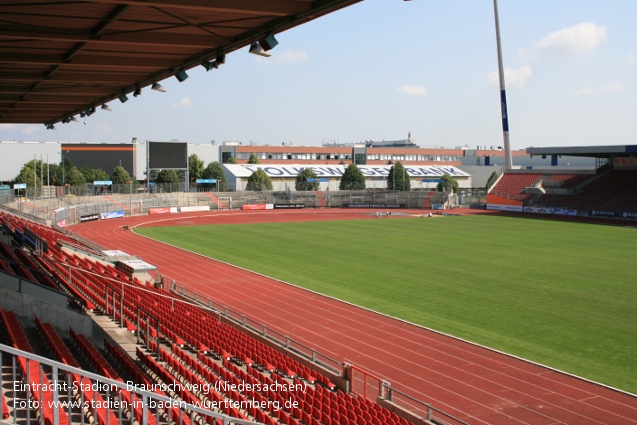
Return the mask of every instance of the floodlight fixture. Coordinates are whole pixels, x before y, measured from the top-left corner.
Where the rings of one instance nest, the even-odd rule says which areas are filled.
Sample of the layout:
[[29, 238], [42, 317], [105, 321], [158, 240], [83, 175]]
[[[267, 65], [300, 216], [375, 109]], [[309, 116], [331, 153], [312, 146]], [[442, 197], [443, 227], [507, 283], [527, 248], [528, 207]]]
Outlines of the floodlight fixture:
[[268, 51], [275, 47], [278, 43], [278, 42], [274, 36], [274, 34], [271, 34], [259, 41], [260, 46], [264, 49], [262, 50]]
[[71, 116], [71, 121], [75, 122], [79, 122], [79, 121], [74, 115], [72, 118]]
[[133, 95], [135, 97], [137, 97], [141, 95], [141, 88], [139, 87], [137, 87], [134, 92]]
[[226, 56], [225, 54], [220, 54], [215, 58], [215, 62], [221, 64], [225, 64]]
[[106, 104], [102, 104], [101, 109], [104, 110], [108, 111], [112, 111], [112, 109]]
[[154, 82], [151, 88], [151, 89], [157, 91], [165, 93], [166, 91], [166, 89], [158, 83]]
[[208, 72], [213, 69], [215, 69], [219, 66], [215, 67], [215, 61], [209, 61], [211, 62], [206, 61], [201, 64]]
[[186, 72], [182, 70], [183, 71], [178, 72], [175, 76], [179, 82], [181, 82], [185, 81], [188, 77], [187, 73]]
[[257, 42], [253, 42], [250, 47], [249, 52], [250, 53], [264, 57], [269, 57], [272, 55], [263, 50], [263, 49], [259, 43]]
[[119, 99], [121, 103], [124, 103], [128, 101], [128, 97], [124, 94], [123, 93], [120, 97], [119, 95]]

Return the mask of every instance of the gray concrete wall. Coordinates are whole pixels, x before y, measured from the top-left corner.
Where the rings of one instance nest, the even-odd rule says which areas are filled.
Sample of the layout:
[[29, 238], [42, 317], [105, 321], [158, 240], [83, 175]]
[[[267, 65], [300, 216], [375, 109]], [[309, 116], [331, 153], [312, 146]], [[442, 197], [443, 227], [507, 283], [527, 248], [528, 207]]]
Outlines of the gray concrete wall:
[[78, 332], [92, 337], [92, 321], [88, 316], [75, 312], [64, 307], [60, 307], [30, 296], [4, 288], [0, 288], [0, 306], [4, 310], [14, 311], [18, 316], [27, 317], [33, 322], [33, 315], [37, 315], [42, 321], [50, 323], [55, 327], [60, 329], [67, 330], [69, 326]]

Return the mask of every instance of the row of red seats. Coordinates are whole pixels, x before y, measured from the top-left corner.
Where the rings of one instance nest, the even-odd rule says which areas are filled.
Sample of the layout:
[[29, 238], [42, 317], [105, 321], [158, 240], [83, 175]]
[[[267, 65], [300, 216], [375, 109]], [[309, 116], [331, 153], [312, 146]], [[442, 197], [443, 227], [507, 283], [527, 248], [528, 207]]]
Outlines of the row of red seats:
[[[160, 351], [161, 358], [171, 369], [175, 377], [180, 378], [180, 382], [184, 384], [182, 391], [188, 391], [188, 388], [192, 388], [191, 393], [195, 394], [194, 388], [198, 388], [205, 384], [207, 379], [209, 387], [206, 392], [200, 391], [196, 391], [198, 398], [206, 403], [214, 403], [209, 405], [213, 406], [215, 405], [221, 407], [218, 409], [225, 414], [233, 417], [245, 420], [250, 420], [239, 410], [227, 404], [229, 403], [224, 403], [225, 399], [223, 395], [217, 392], [214, 388], [214, 376], [207, 374], [201, 375], [201, 378], [195, 375], [193, 371], [170, 353], [162, 349]], [[228, 398], [239, 402], [243, 401], [245, 403], [246, 400], [236, 396], [233, 397], [227, 394]]]
[[[122, 366], [131, 377], [134, 383], [140, 386], [141, 388], [151, 390], [156, 394], [167, 397], [169, 396], [158, 387], [155, 386], [148, 376], [133, 360], [119, 345], [112, 344], [108, 339], [104, 338], [104, 345], [106, 350], [118, 364]], [[179, 409], [173, 405], [170, 409], [170, 417], [175, 423], [179, 423]], [[183, 419], [187, 416], [184, 414], [182, 418], [183, 423], [187, 423]]]
[[[34, 353], [26, 335], [15, 313], [10, 311], [6, 312], [0, 309], [0, 316], [8, 335], [11, 345], [15, 348], [30, 353]], [[18, 362], [23, 380], [33, 388], [37, 388], [41, 386], [50, 386], [50, 382], [45, 374], [40, 374], [40, 366], [38, 362], [30, 361], [23, 357], [18, 357]], [[40, 407], [40, 413], [45, 425], [54, 425], [53, 400], [53, 396], [51, 391], [35, 391], [30, 393], [34, 400]], [[68, 423], [68, 415], [63, 410], [59, 410], [58, 417], [60, 423]]]
[[[78, 334], [70, 327], [71, 339], [95, 368], [98, 374], [105, 376], [113, 380], [124, 383], [120, 376], [101, 354], [85, 335]], [[135, 418], [141, 423], [143, 416], [143, 407], [138, 403], [131, 403], [131, 397], [130, 392], [125, 389], [120, 389], [119, 393], [123, 400], [123, 403], [129, 412], [132, 405], [132, 412]], [[149, 415], [147, 419], [149, 425], [155, 425], [157, 422], [155, 416]]]
[[[92, 412], [93, 416], [99, 425], [105, 425], [118, 423], [118, 419], [112, 410], [99, 408], [95, 406], [106, 406], [107, 404], [100, 392], [92, 389], [93, 382], [88, 378], [82, 376], [75, 373], [71, 373], [72, 380], [76, 387], [83, 395], [83, 400], [94, 400], [95, 404]], [[50, 324], [41, 322], [36, 315], [36, 326], [53, 352], [58, 361], [73, 367], [80, 368], [76, 360], [53, 327]], [[80, 397], [78, 393], [77, 397]]]
[[[158, 377], [159, 381], [167, 385], [173, 384], [173, 376], [164, 368], [151, 356], [143, 352], [139, 345], [136, 349], [137, 357], [148, 369]], [[184, 392], [180, 393], [182, 394], [176, 394], [171, 397], [175, 398], [175, 395], [179, 395], [180, 399], [187, 403], [193, 404], [197, 402], [197, 399], [191, 394]], [[190, 417], [184, 413], [180, 419], [183, 424], [187, 425], [191, 424]]]

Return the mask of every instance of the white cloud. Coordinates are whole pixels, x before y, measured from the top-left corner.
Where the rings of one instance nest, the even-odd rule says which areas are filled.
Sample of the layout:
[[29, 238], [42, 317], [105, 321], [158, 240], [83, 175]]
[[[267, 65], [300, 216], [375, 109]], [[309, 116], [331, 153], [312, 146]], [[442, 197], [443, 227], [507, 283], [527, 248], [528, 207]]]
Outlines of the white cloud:
[[628, 64], [632, 64], [637, 63], [637, 55], [636, 55], [632, 52], [628, 54], [621, 60], [625, 63]]
[[602, 86], [600, 90], [596, 90], [591, 87], [584, 87], [576, 90], [574, 94], [584, 96], [590, 96], [605, 93], [622, 91], [623, 87], [623, 83], [620, 81], [615, 81], [613, 82]]
[[30, 135], [38, 131], [39, 128], [35, 126], [27, 126], [21, 130], [21, 134], [28, 135]]
[[404, 86], [397, 88], [396, 91], [400, 93], [409, 95], [414, 96], [426, 96], [428, 95], [428, 91], [426, 87], [422, 86], [414, 85], [404, 85]]
[[98, 127], [100, 132], [103, 134], [107, 134], [111, 133], [111, 129], [109, 125], [105, 123], [100, 123]]
[[601, 92], [603, 93], [610, 92], [614, 92], [621, 91], [623, 87], [623, 83], [620, 81], [615, 81], [613, 82], [605, 85], [601, 88]]
[[591, 87], [584, 87], [575, 91], [576, 96], [577, 95], [586, 96], [590, 96], [595, 94], [595, 92], [593, 88]]
[[530, 48], [521, 49], [520, 53], [523, 58], [530, 59], [535, 59], [543, 57], [559, 57], [577, 54], [589, 50], [595, 49], [604, 41], [608, 38], [608, 31], [605, 26], [601, 26], [591, 22], [585, 22], [553, 32], [534, 42]]
[[[521, 88], [525, 86], [526, 80], [532, 76], [532, 71], [531, 67], [525, 65], [518, 68], [520, 69], [506, 68], [504, 69], [505, 85], [508, 87], [512, 87]], [[487, 74], [487, 78], [490, 83], [496, 86], [499, 86], [499, 75], [497, 70], [491, 72]]]
[[272, 56], [268, 58], [266, 57], [257, 57], [256, 59], [258, 63], [273, 64], [280, 65], [307, 62], [309, 60], [309, 56], [307, 52], [302, 50], [287, 50], [277, 54], [272, 52]]
[[178, 102], [171, 105], [172, 108], [186, 108], [190, 107], [192, 103], [190, 97], [188, 96], [186, 96]]

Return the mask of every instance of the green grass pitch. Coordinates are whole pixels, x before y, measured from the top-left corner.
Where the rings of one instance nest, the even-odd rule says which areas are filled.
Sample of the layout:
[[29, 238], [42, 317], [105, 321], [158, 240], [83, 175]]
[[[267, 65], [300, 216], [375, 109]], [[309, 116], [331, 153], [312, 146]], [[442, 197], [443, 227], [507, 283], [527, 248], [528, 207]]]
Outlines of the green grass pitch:
[[485, 216], [469, 216], [318, 222], [137, 228], [138, 233], [375, 310], [632, 392], [637, 394], [637, 268], [634, 261], [637, 248], [637, 229], [546, 220]]

